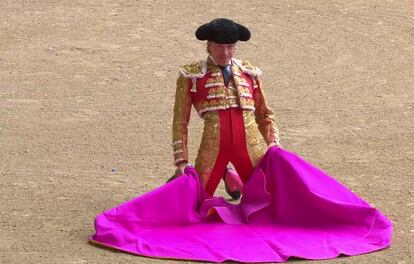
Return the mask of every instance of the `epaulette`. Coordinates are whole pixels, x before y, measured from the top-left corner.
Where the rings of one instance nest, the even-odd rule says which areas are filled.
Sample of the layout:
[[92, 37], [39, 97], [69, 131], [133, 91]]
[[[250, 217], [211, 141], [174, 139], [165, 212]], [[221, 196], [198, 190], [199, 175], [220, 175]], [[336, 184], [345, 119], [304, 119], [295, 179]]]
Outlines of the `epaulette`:
[[197, 78], [201, 78], [204, 77], [207, 72], [207, 61], [205, 60], [201, 60], [201, 61], [190, 64], [185, 65], [180, 67], [179, 74], [185, 78], [191, 79], [192, 83], [192, 85], [191, 92], [195, 93], [197, 90]]
[[233, 61], [240, 69], [242, 71], [247, 74], [251, 75], [253, 77], [257, 77], [261, 75], [262, 75], [262, 71], [257, 67], [254, 66], [247, 61], [242, 61], [237, 59], [233, 59]]
[[205, 60], [201, 60], [201, 61], [185, 65], [180, 67], [179, 74], [184, 77], [187, 78], [195, 79], [196, 78], [201, 78], [206, 74], [207, 70], [207, 63]]

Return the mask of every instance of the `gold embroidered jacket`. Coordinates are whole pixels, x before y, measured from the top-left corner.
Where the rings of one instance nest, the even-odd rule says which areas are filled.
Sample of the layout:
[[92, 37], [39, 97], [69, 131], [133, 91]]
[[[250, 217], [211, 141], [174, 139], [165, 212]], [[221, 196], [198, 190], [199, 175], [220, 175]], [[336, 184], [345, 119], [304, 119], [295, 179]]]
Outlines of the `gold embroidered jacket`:
[[172, 135], [172, 140], [174, 159], [174, 165], [182, 161], [188, 161], [188, 126], [191, 110], [191, 106], [193, 105], [201, 118], [207, 112], [239, 107], [244, 110], [249, 111], [254, 111], [255, 119], [259, 130], [267, 144], [274, 142], [279, 145], [278, 131], [275, 124], [274, 115], [273, 111], [267, 105], [261, 81], [259, 77], [262, 72], [256, 67], [247, 62], [235, 59], [232, 59], [232, 79], [227, 88], [224, 84], [223, 76], [220, 67], [214, 64], [209, 56], [208, 59], [187, 65], [181, 67], [177, 81], [174, 109], [174, 113]]

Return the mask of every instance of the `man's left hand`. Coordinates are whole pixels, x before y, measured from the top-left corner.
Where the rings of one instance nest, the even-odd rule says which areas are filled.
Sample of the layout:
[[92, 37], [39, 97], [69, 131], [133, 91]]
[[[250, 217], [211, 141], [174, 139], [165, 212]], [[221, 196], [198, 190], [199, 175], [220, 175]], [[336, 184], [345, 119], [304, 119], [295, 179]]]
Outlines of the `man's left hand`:
[[280, 145], [278, 145], [274, 142], [272, 142], [268, 144], [268, 148], [270, 148], [274, 146], [283, 147]]

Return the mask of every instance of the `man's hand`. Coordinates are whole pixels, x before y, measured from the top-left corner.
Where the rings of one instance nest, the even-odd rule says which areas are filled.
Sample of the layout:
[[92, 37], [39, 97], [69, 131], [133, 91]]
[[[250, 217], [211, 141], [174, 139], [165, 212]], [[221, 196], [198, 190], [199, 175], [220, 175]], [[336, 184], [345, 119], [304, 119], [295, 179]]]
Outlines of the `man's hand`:
[[174, 175], [171, 176], [167, 181], [167, 183], [175, 179], [181, 175], [185, 174], [184, 173], [184, 170], [187, 165], [187, 162], [181, 162], [176, 165], [176, 169]]
[[279, 145], [275, 143], [277, 142], [270, 142], [268, 145], [268, 149], [274, 146], [277, 146], [281, 148], [283, 147], [279, 144]]
[[175, 173], [176, 177], [180, 176], [180, 175], [184, 174], [184, 170], [188, 163], [186, 162], [181, 162], [176, 165], [177, 167]]
[[270, 148], [277, 145], [276, 144], [275, 142], [271, 142], [268, 144], [268, 148]]

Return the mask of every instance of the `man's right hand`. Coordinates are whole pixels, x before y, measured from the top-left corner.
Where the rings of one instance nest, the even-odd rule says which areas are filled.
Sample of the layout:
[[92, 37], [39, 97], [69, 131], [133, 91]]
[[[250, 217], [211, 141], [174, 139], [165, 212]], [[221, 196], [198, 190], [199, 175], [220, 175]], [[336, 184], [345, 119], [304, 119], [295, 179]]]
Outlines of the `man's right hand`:
[[181, 162], [176, 165], [177, 167], [175, 173], [175, 174], [177, 177], [185, 173], [184, 172], [185, 167], [189, 164], [186, 162]]
[[187, 166], [187, 162], [179, 162], [181, 163], [176, 164], [176, 169], [174, 173], [175, 174], [171, 176], [167, 181], [167, 183], [171, 181], [184, 174], [185, 167]]

